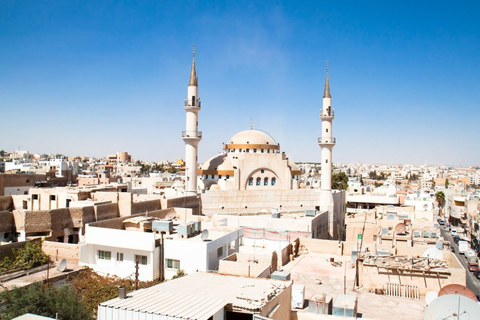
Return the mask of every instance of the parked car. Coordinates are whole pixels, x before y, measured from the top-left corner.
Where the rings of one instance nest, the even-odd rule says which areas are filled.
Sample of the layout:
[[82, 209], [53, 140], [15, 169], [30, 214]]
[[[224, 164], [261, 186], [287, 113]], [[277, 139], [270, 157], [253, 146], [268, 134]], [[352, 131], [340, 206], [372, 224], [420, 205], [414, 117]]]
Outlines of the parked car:
[[480, 271], [475, 271], [474, 274], [474, 276], [478, 279], [480, 279]]
[[480, 271], [479, 270], [478, 263], [474, 262], [468, 262], [468, 265], [469, 271], [474, 272]]
[[455, 229], [451, 229], [451, 235], [455, 236], [456, 234], [457, 236], [457, 230]]
[[456, 234], [453, 238], [455, 243], [458, 244], [459, 240], [460, 242], [460, 237], [457, 235]]
[[455, 254], [455, 248], [456, 247], [452, 246], [450, 248], [453, 254], [454, 252]]
[[443, 225], [441, 226], [445, 225], [445, 223], [443, 219], [438, 219], [438, 221], [439, 225]]

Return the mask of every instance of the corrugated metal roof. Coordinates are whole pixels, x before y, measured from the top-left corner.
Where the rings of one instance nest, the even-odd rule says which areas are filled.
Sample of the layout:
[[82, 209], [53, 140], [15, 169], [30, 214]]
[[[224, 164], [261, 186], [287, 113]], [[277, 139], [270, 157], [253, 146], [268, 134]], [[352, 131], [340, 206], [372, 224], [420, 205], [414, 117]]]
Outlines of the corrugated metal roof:
[[114, 308], [139, 312], [170, 316], [178, 318], [203, 320], [208, 318], [229, 304], [236, 308], [253, 311], [259, 310], [292, 283], [267, 279], [247, 278], [221, 275], [209, 273], [194, 273], [181, 278], [163, 283], [146, 289], [142, 289], [128, 294], [126, 299], [115, 298], [100, 304], [100, 308]]

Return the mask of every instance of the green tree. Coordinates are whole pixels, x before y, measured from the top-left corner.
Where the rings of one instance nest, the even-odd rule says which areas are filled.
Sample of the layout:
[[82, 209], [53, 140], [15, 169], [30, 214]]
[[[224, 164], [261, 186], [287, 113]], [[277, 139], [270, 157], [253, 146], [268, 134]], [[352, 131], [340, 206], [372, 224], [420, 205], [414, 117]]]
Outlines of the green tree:
[[439, 214], [441, 214], [441, 209], [442, 211], [443, 206], [445, 203], [445, 195], [443, 191], [440, 191], [436, 192], [435, 196], [439, 209]]
[[346, 190], [348, 187], [348, 176], [344, 173], [346, 172], [338, 172], [340, 173], [336, 173], [332, 174], [332, 179], [331, 177], [332, 185], [332, 189], [341, 190]]
[[41, 243], [35, 242], [29, 242], [22, 248], [12, 249], [13, 253], [13, 259], [6, 257], [0, 261], [0, 272], [3, 272], [13, 270], [27, 270], [45, 264], [49, 261], [49, 257], [42, 251], [41, 247]]
[[58, 312], [58, 319], [67, 320], [84, 320], [93, 318], [93, 312], [87, 309], [85, 305], [81, 300], [69, 286], [65, 285], [59, 288], [38, 282], [25, 287], [6, 290], [0, 293], [0, 298], [3, 302], [4, 306], [0, 316], [0, 320], [5, 320], [14, 318], [27, 313], [32, 313], [49, 317], [55, 318]]
[[172, 277], [172, 279], [176, 279], [184, 276], [187, 275], [184, 271], [183, 269], [178, 269], [176, 274]]
[[449, 183], [448, 177], [445, 182], [445, 188], [448, 189]]

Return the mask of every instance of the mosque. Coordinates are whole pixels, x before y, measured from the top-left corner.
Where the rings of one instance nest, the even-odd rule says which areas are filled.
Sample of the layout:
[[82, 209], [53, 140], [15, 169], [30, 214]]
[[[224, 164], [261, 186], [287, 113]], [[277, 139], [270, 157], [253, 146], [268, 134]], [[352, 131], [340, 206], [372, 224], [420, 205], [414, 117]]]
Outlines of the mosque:
[[219, 214], [244, 215], [270, 214], [272, 210], [280, 211], [282, 214], [312, 212], [324, 213], [328, 211], [329, 238], [337, 239], [344, 234], [345, 216], [345, 191], [331, 190], [332, 150], [336, 142], [332, 135], [332, 121], [334, 117], [331, 99], [327, 65], [327, 71], [322, 108], [320, 112], [320, 118], [322, 122], [322, 137], [317, 139], [322, 151], [321, 189], [308, 189], [299, 184], [302, 172], [296, 165], [280, 148], [280, 144], [266, 132], [251, 128], [236, 134], [223, 144], [223, 152], [210, 158], [198, 168], [198, 146], [203, 134], [198, 129], [198, 114], [202, 107], [198, 93], [198, 79], [196, 75], [195, 56], [194, 50], [188, 89], [188, 95], [185, 100], [186, 128], [182, 135], [186, 147], [185, 160], [185, 191], [187, 195], [198, 197], [204, 215]]

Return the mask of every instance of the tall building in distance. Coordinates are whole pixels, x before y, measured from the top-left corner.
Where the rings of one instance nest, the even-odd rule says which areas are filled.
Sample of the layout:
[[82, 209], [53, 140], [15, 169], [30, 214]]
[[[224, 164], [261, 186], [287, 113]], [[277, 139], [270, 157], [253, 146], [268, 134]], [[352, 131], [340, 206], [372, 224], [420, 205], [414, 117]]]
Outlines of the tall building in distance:
[[[328, 71], [328, 60], [326, 66], [326, 76], [323, 100], [323, 106], [320, 114], [320, 118], [322, 122], [322, 132], [321, 136], [318, 140], [318, 143], [321, 148], [321, 193], [320, 206], [322, 210], [328, 210], [331, 215], [333, 219], [333, 208], [334, 204], [331, 187], [332, 167], [332, 150], [336, 142], [334, 137], [332, 137], [332, 122], [334, 118], [334, 110], [332, 107], [332, 102], [330, 90]], [[332, 235], [334, 230], [329, 230]], [[330, 225], [331, 229], [334, 225]]]
[[198, 79], [196, 74], [195, 57], [195, 44], [193, 47], [193, 56], [190, 77], [188, 88], [188, 94], [185, 100], [184, 108], [186, 112], [186, 130], [182, 132], [182, 137], [185, 143], [185, 173], [186, 179], [185, 184], [186, 188], [185, 190], [187, 195], [197, 195], [197, 173], [198, 151], [198, 145], [202, 137], [202, 133], [198, 129], [198, 113], [201, 108], [200, 98], [198, 96]]

